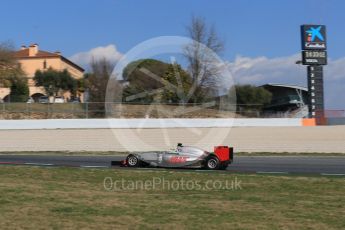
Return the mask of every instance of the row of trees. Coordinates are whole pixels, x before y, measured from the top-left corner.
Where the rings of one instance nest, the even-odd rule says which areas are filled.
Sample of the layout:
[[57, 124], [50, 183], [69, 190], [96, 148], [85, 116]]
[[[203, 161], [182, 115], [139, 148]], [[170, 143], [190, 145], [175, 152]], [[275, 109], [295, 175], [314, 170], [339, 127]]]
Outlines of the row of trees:
[[[192, 41], [183, 48], [186, 64], [186, 69], [176, 63], [166, 63], [162, 61], [151, 59], [138, 60], [129, 64], [124, 70], [122, 78], [127, 82], [124, 86], [117, 82], [113, 84], [117, 90], [122, 92], [122, 101], [129, 102], [151, 103], [157, 100], [167, 103], [199, 103], [206, 102], [211, 98], [219, 97], [218, 89], [222, 83], [221, 74], [222, 69], [215, 65], [216, 59], [215, 55], [220, 55], [224, 50], [224, 44], [218, 36], [214, 27], [208, 26], [202, 18], [193, 17], [190, 24], [187, 28], [187, 32]], [[44, 71], [37, 71], [33, 79], [37, 86], [43, 87], [49, 96], [54, 96], [63, 91], [70, 91], [72, 95], [76, 95], [78, 91], [83, 91], [87, 88], [89, 92], [89, 102], [104, 102], [106, 98], [107, 86], [115, 63], [112, 63], [105, 59], [100, 60], [95, 60], [90, 63], [90, 72], [85, 74], [84, 79], [79, 81], [73, 78], [67, 70], [62, 71], [58, 71], [51, 69]], [[25, 101], [29, 95], [29, 90], [27, 84], [27, 80], [24, 76], [23, 72], [13, 56], [13, 47], [7, 43], [0, 46], [0, 83], [5, 87], [11, 87], [11, 101]], [[230, 94], [236, 89], [237, 104], [265, 104], [270, 102], [271, 98], [271, 94], [264, 89], [249, 85], [237, 86], [230, 89]]]
[[[191, 42], [183, 48], [184, 55], [187, 62], [187, 68], [183, 70], [182, 66], [176, 63], [166, 63], [158, 60], [150, 59], [138, 60], [131, 63], [124, 69], [123, 76], [115, 76], [123, 79], [127, 83], [124, 85], [120, 85], [111, 81], [109, 82], [113, 66], [109, 61], [105, 60], [93, 61], [90, 66], [90, 73], [86, 74], [85, 78], [88, 83], [90, 96], [89, 102], [101, 102], [105, 101], [107, 85], [117, 89], [121, 92], [121, 101], [128, 102], [150, 103], [157, 100], [168, 103], [201, 103], [215, 97], [219, 96], [217, 91], [221, 83], [220, 75], [221, 69], [214, 66], [216, 59], [215, 54], [221, 54], [224, 49], [224, 45], [217, 35], [216, 31], [213, 26], [208, 26], [203, 18], [193, 17], [190, 24], [186, 29]], [[114, 98], [118, 103], [119, 97], [114, 95]]]
[[[159, 60], [149, 59], [137, 60], [127, 65], [123, 72], [124, 86], [118, 82], [112, 83], [110, 79], [114, 66], [105, 59], [91, 62], [91, 71], [85, 75], [85, 80], [89, 89], [90, 95], [90, 102], [104, 102], [106, 99], [107, 87], [113, 86], [110, 90], [121, 93], [120, 98], [117, 97], [117, 102], [146, 104], [158, 101], [161, 103], [174, 103], [179, 104], [200, 102], [207, 101], [209, 97], [217, 97], [219, 95], [209, 94], [208, 97], [192, 94], [188, 101], [184, 101], [193, 86], [193, 80], [191, 75], [179, 65], [166, 63]], [[228, 95], [236, 95], [238, 107], [248, 107], [260, 109], [271, 101], [272, 94], [263, 88], [252, 85], [236, 85], [229, 89]], [[99, 110], [105, 109], [103, 103], [100, 104]], [[200, 87], [199, 92], [204, 88]], [[169, 88], [176, 86], [174, 89]]]
[[[186, 29], [188, 35], [191, 39], [190, 43], [183, 47], [184, 56], [186, 61], [186, 70], [176, 63], [166, 63], [162, 61], [153, 59], [148, 59], [138, 60], [131, 63], [124, 69], [122, 76], [115, 76], [122, 79], [126, 82], [123, 86], [117, 82], [110, 81], [113, 68], [115, 63], [111, 63], [105, 59], [97, 61], [93, 61], [90, 66], [91, 73], [84, 75], [89, 87], [90, 97], [89, 102], [104, 102], [106, 98], [107, 87], [114, 91], [119, 91], [122, 95], [109, 98], [118, 101], [140, 103], [150, 103], [158, 100], [164, 103], [202, 103], [220, 96], [218, 91], [224, 79], [221, 79], [222, 68], [214, 64], [217, 61], [215, 55], [221, 55], [224, 50], [224, 43], [219, 37], [213, 26], [208, 26], [203, 18], [197, 17], [193, 17], [190, 24]], [[236, 85], [229, 90], [229, 95], [236, 95], [238, 105], [256, 105], [256, 108], [261, 108], [266, 104], [270, 102], [272, 95], [267, 90], [251, 85]]]
[[[208, 84], [203, 86], [199, 85], [191, 97], [188, 97], [188, 101], [185, 101], [189, 92], [192, 90], [193, 84], [193, 78], [190, 73], [177, 64], [171, 64], [152, 59], [145, 59], [130, 63], [124, 70], [123, 77], [127, 84], [124, 88], [123, 93], [123, 102], [149, 103], [154, 102], [156, 98], [160, 103], [199, 103], [206, 102], [210, 97], [214, 98], [219, 95], [213, 93], [212, 89], [206, 89], [212, 87]], [[236, 102], [238, 106], [247, 107], [251, 106], [254, 108], [261, 108], [270, 102], [272, 96], [270, 92], [263, 88], [252, 85], [246, 84], [244, 85], [234, 85], [229, 91], [228, 95], [235, 95], [237, 100]], [[165, 85], [165, 82], [174, 86], [177, 88], [171, 89]], [[152, 74], [161, 79], [153, 80]], [[153, 92], [158, 91], [154, 94], [149, 94], [148, 92]], [[158, 90], [164, 88], [161, 92]], [[138, 98], [134, 96], [138, 94]], [[143, 69], [147, 71], [142, 71]], [[147, 92], [143, 94], [142, 92]]]

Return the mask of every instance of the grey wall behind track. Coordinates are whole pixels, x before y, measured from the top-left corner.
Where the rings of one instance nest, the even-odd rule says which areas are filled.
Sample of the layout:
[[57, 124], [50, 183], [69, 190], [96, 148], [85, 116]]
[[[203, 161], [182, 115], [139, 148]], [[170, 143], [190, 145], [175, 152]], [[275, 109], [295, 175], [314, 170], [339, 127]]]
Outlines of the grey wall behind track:
[[[318, 127], [245, 127], [223, 128], [197, 128], [193, 130], [184, 128], [167, 128], [163, 129], [149, 128], [137, 130], [135, 129], [63, 129], [41, 130], [0, 130], [0, 151], [4, 152], [9, 151], [127, 151], [135, 151], [164, 150], [174, 146], [179, 142], [189, 145], [193, 145], [199, 141], [198, 146], [208, 150], [212, 150], [213, 146], [220, 144], [235, 146], [235, 151], [256, 152], [306, 152], [345, 153], [345, 126], [320, 126]], [[206, 134], [213, 132], [213, 134], [200, 142], [200, 135]], [[127, 148], [122, 145], [125, 141]]]

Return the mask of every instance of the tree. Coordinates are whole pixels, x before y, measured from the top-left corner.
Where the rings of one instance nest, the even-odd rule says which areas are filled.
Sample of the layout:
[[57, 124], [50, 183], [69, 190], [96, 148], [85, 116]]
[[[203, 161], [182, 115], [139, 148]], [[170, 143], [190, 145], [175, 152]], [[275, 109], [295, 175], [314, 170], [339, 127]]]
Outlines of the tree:
[[107, 85], [113, 70], [114, 66], [110, 61], [104, 58], [99, 60], [94, 60], [90, 63], [91, 71], [90, 73], [85, 74], [85, 78], [87, 81], [86, 85], [87, 84], [89, 92], [89, 102], [98, 102], [105, 103]]
[[[92, 116], [101, 117], [105, 116], [106, 112], [105, 101], [106, 103], [107, 90], [118, 91], [120, 86], [116, 78], [111, 78], [113, 69], [115, 64], [104, 58], [99, 60], [93, 60], [90, 64], [91, 69], [90, 73], [85, 74], [85, 82], [84, 84], [87, 88], [89, 95], [89, 101], [90, 103], [88, 108]], [[111, 109], [112, 104], [109, 104], [109, 108]], [[111, 100], [107, 102], [112, 102]], [[111, 98], [112, 100], [115, 98]]]
[[14, 56], [14, 48], [12, 44], [8, 42], [0, 43], [0, 87], [8, 87], [11, 89], [10, 94], [10, 102], [24, 102], [28, 99], [29, 95], [29, 90], [26, 77], [25, 78], [24, 73], [21, 68]]
[[64, 90], [69, 91], [74, 95], [76, 94], [77, 86], [77, 80], [74, 79], [67, 70], [59, 71], [57, 71], [51, 68], [47, 69], [49, 70], [43, 71], [39, 70], [35, 72], [34, 81], [36, 82], [36, 86], [40, 86], [45, 88], [46, 93], [50, 96], [57, 96], [60, 90]]
[[235, 91], [237, 99], [237, 105], [239, 110], [248, 109], [256, 109], [260, 111], [266, 104], [270, 103], [272, 98], [272, 94], [268, 91], [265, 89], [261, 87], [257, 87], [253, 85], [245, 84], [247, 85], [236, 85], [231, 88], [230, 91]]
[[15, 78], [20, 76], [24, 76], [24, 74], [20, 67], [20, 66], [14, 56], [14, 48], [13, 46], [10, 42], [0, 43], [0, 86], [3, 87], [11, 87], [12, 83], [12, 78]]
[[142, 59], [131, 63], [126, 66], [123, 72], [123, 79], [127, 80], [128, 84], [124, 89], [123, 98], [123, 102], [130, 102], [151, 103], [156, 100], [165, 103], [175, 103], [186, 102], [186, 96], [188, 93], [191, 86], [191, 77], [180, 65], [167, 63], [153, 59]]
[[167, 71], [169, 67], [169, 64], [158, 60], [152, 59], [143, 59], [135, 61], [128, 64], [124, 69], [122, 78], [128, 82], [128, 85], [124, 88], [123, 93], [123, 102], [132, 102], [149, 103], [153, 102], [155, 95], [150, 93], [156, 90], [165, 87], [161, 80], [164, 75]]
[[195, 100], [199, 102], [204, 102], [207, 98], [216, 96], [218, 88], [220, 84], [220, 78], [221, 68], [215, 65], [217, 58], [214, 54], [219, 55], [224, 49], [224, 43], [220, 40], [214, 27], [212, 26], [208, 26], [203, 18], [197, 17], [192, 17], [191, 24], [187, 28], [188, 36], [192, 39], [191, 43], [184, 47], [184, 56], [186, 57], [188, 64], [188, 70], [193, 80], [193, 91]]
[[142, 59], [140, 60], [134, 61], [128, 64], [124, 69], [122, 78], [128, 82], [128, 85], [124, 88], [123, 93], [123, 101], [125, 102], [150, 103], [154, 101], [155, 94], [149, 93], [164, 87], [161, 80], [164, 75], [168, 69], [169, 64], [163, 62], [158, 60], [152, 59]]
[[29, 96], [29, 89], [27, 81], [28, 80], [24, 77], [19, 76], [11, 78], [10, 97], [10, 102], [26, 102]]
[[82, 79], [78, 79], [77, 82], [77, 91], [79, 92], [83, 92], [81, 93], [85, 92], [86, 88], [88, 88], [87, 83], [88, 83], [85, 78], [80, 78]]
[[187, 96], [192, 86], [192, 80], [189, 74], [184, 70], [183, 70], [181, 66], [177, 64], [170, 64], [167, 71], [162, 78], [166, 81], [177, 87], [174, 89], [167, 89], [162, 92], [162, 101], [166, 102], [167, 103], [177, 103], [184, 104], [188, 102], [193, 102], [191, 99], [188, 101]]
[[145, 84], [146, 86], [144, 87], [153, 87], [151, 88], [161, 87], [162, 85], [160, 82], [156, 81], [152, 81], [153, 79], [144, 72], [141, 71], [142, 68], [146, 69], [155, 74], [158, 76], [163, 76], [167, 70], [169, 66], [169, 64], [155, 59], [139, 59], [141, 60], [134, 61], [130, 63], [124, 68], [122, 77], [123, 79], [132, 83], [135, 83], [135, 81], [140, 81], [140, 84]]

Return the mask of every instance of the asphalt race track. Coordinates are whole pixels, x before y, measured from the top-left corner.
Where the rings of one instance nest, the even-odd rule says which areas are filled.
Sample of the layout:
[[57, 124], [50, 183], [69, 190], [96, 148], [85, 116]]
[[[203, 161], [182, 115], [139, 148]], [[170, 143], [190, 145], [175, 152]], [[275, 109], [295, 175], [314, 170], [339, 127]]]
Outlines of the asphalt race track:
[[[227, 172], [259, 173], [278, 174], [315, 174], [341, 176], [345, 176], [345, 157], [334, 157], [330, 156], [326, 157], [312, 156], [308, 157], [298, 156], [243, 156], [235, 158], [235, 162], [227, 168]], [[51, 156], [29, 155], [0, 155], [0, 165], [21, 165], [54, 166], [81, 167], [90, 168], [109, 168], [112, 160], [123, 160], [124, 156]]]

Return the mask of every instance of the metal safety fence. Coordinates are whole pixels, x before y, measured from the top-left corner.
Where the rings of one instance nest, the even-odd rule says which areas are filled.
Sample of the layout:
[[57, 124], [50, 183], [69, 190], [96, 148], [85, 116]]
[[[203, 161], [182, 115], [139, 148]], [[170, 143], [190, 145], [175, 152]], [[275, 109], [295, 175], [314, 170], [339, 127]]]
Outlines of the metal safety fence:
[[[154, 103], [147, 104], [143, 103], [119, 103], [90, 102], [86, 103], [0, 103], [0, 119], [81, 119], [100, 118], [104, 117], [111, 118], [232, 118], [236, 117], [241, 118], [292, 118], [297, 116], [298, 111], [273, 112], [263, 111], [261, 105], [229, 105], [223, 108], [217, 104], [208, 103], [198, 104], [194, 103], [180, 104], [168, 103], [170, 104]], [[345, 110], [326, 110], [326, 117], [333, 117], [337, 116], [345, 117]]]

